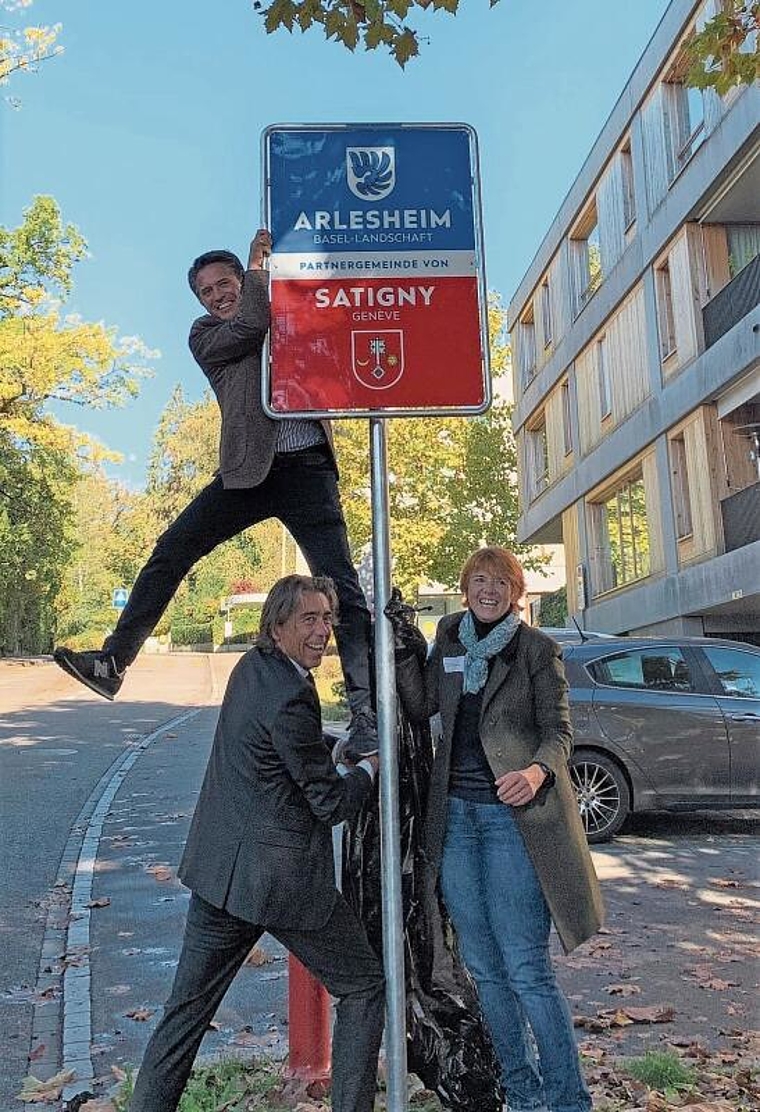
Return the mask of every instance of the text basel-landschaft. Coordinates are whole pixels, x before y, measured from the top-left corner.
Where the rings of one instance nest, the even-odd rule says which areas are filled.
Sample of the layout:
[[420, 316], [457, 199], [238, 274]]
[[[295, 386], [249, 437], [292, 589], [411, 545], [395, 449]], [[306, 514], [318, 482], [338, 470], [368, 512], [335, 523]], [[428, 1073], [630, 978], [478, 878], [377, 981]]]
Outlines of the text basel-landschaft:
[[353, 230], [424, 229], [451, 228], [451, 216], [449, 208], [440, 214], [432, 209], [352, 210], [346, 213], [317, 210], [310, 217], [304, 212], [300, 213], [294, 225], [294, 231]]

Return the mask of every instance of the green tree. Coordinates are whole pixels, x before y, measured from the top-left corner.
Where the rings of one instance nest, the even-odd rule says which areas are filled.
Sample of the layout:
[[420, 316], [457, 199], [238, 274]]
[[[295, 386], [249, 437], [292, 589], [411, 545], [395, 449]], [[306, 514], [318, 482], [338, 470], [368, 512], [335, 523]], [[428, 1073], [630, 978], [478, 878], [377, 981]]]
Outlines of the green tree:
[[760, 4], [755, 0], [724, 0], [718, 11], [689, 41], [687, 49], [691, 62], [686, 78], [687, 84], [700, 88], [713, 88], [722, 96], [733, 87], [744, 84], [750, 85], [760, 79]]
[[73, 266], [85, 256], [87, 244], [74, 225], [64, 223], [54, 198], [40, 196], [25, 210], [23, 223], [12, 231], [0, 226], [0, 429], [19, 445], [65, 450], [70, 446], [71, 432], [54, 418], [47, 407], [50, 401], [91, 408], [121, 405], [139, 392], [139, 380], [149, 373], [148, 361], [156, 356], [136, 337], [118, 337], [116, 328], [84, 322], [76, 316], [61, 317], [60, 303], [71, 291]]
[[[386, 47], [401, 68], [420, 51], [420, 36], [411, 23], [422, 11], [443, 11], [455, 16], [459, 7], [459, 0], [273, 0], [269, 3], [259, 0], [255, 0], [253, 8], [261, 13], [268, 34], [282, 27], [291, 32], [298, 27], [303, 33], [314, 27], [321, 27], [326, 38], [340, 43], [352, 52], [360, 44], [367, 50]], [[489, 0], [489, 6], [493, 7], [499, 0]]]
[[108, 479], [99, 465], [91, 463], [78, 473], [70, 497], [72, 515], [71, 533], [74, 541], [55, 602], [57, 637], [73, 648], [88, 648], [102, 641], [107, 631], [113, 627], [117, 616], [111, 605], [113, 588], [120, 586], [130, 586], [143, 563], [158, 530], [149, 502], [144, 494], [131, 492], [115, 481]]
[[38, 651], [52, 642], [56, 598], [64, 576], [66, 562], [76, 546], [72, 529], [75, 516], [73, 501], [79, 469], [94, 465], [107, 454], [103, 448], [54, 417], [48, 407], [52, 401], [86, 407], [120, 404], [137, 392], [139, 377], [147, 372], [148, 351], [137, 338], [117, 339], [115, 330], [62, 315], [60, 307], [72, 288], [72, 267], [85, 256], [86, 243], [73, 224], [65, 224], [53, 198], [38, 197], [24, 214], [23, 224], [13, 230], [0, 227], [0, 520], [0, 651]]
[[75, 477], [75, 469], [73, 459], [64, 452], [41, 449], [31, 454], [20, 453], [0, 430], [0, 655], [43, 652], [50, 650], [54, 623], [54, 601], [60, 585], [63, 569], [74, 542], [71, 526], [70, 493]]

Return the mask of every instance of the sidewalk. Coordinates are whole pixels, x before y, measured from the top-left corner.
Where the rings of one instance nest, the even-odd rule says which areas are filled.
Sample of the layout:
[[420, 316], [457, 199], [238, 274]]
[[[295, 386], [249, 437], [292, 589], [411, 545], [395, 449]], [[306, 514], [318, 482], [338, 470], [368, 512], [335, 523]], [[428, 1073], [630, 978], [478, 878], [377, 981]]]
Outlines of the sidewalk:
[[[580, 1046], [592, 1061], [608, 1056], [638, 1055], [650, 1048], [694, 1045], [726, 1055], [745, 1054], [749, 1030], [758, 1026], [757, 994], [758, 820], [738, 815], [649, 820], [647, 828], [594, 851], [608, 909], [606, 931], [567, 958], [558, 955], [559, 975], [575, 1016]], [[104, 813], [93, 866], [86, 930], [77, 921], [64, 958], [47, 951], [51, 984], [65, 969], [89, 968], [90, 1028], [89, 1052], [96, 1092], [113, 1084], [113, 1071], [137, 1065], [168, 994], [177, 960], [188, 896], [175, 876], [209, 751], [217, 710], [207, 707], [155, 738], [137, 757]], [[203, 1058], [260, 1052], [278, 1058], [287, 1053], [287, 961], [283, 949], [265, 935], [254, 964], [244, 966], [202, 1044]], [[38, 1077], [49, 1076], [57, 1067], [47, 1048], [29, 1068]], [[92, 818], [84, 820], [85, 852], [78, 858], [81, 871], [92, 829]], [[62, 1014], [69, 1004], [65, 987]], [[49, 1020], [54, 1010], [44, 1005]]]

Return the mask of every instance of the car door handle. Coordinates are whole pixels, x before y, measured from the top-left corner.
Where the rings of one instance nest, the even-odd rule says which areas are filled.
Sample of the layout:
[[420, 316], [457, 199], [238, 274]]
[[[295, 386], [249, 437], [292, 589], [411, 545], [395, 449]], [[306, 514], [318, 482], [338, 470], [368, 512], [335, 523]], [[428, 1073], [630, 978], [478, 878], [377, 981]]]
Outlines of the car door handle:
[[751, 712], [740, 714], [734, 714], [730, 715], [731, 720], [739, 722], [748, 721], [760, 721], [760, 714]]

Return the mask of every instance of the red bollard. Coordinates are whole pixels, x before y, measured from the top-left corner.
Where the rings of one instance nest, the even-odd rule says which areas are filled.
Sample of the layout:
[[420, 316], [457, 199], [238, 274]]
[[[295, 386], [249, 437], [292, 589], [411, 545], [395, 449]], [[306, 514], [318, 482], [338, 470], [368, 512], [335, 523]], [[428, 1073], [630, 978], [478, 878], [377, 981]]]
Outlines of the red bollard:
[[288, 996], [289, 1048], [288, 1074], [307, 1081], [326, 1080], [330, 1078], [331, 1062], [331, 1007], [329, 994], [324, 987], [293, 955], [289, 955], [288, 970], [289, 981]]

